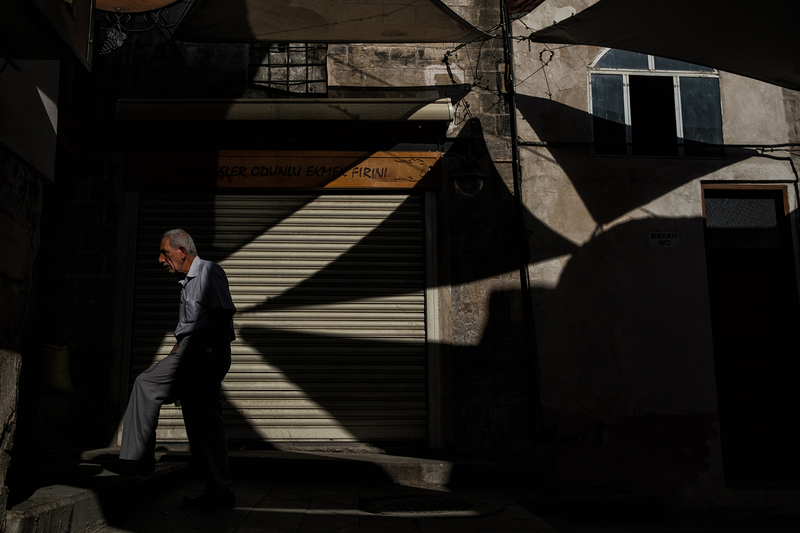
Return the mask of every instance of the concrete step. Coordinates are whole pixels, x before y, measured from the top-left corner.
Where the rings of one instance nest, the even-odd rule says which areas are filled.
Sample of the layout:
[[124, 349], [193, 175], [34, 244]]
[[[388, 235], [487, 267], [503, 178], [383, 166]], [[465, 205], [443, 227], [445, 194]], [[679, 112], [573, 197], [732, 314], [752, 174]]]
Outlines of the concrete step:
[[[488, 461], [355, 452], [285, 451], [248, 451], [230, 451], [229, 461], [233, 477], [237, 479], [251, 479], [292, 480], [300, 482], [327, 482], [345, 479], [355, 482], [422, 487], [453, 486], [499, 486], [503, 479], [496, 465]], [[162, 457], [162, 461], [188, 462], [191, 455], [187, 452], [169, 452]]]
[[[13, 506], [6, 514], [5, 532], [12, 533], [88, 533], [105, 526], [107, 517], [116, 514], [122, 502], [134, 502], [151, 496], [159, 491], [166, 490], [188, 478], [189, 468], [187, 463], [167, 462], [158, 464], [153, 476], [119, 476], [104, 470], [97, 464], [82, 462], [79, 469], [71, 468], [77, 465], [62, 465], [63, 482], [39, 487], [25, 500]], [[54, 479], [60, 476], [56, 473], [51, 473]]]
[[[46, 471], [47, 485], [36, 488], [28, 499], [15, 505], [7, 514], [6, 529], [9, 533], [62, 533], [91, 532], [102, 526], [107, 518], [117, 512], [123, 501], [127, 507], [138, 498], [147, 498], [189, 479], [191, 454], [187, 451], [158, 452], [155, 474], [151, 476], [119, 476], [102, 469], [101, 462], [116, 458], [118, 450], [104, 449], [81, 453], [79, 460], [65, 459], [61, 462], [42, 462], [40, 469]], [[291, 481], [301, 483], [324, 483], [339, 482], [416, 487], [466, 486], [499, 487], [506, 480], [495, 465], [486, 461], [458, 460], [373, 453], [347, 452], [237, 450], [230, 452], [230, 465], [234, 479], [261, 479], [271, 481]]]

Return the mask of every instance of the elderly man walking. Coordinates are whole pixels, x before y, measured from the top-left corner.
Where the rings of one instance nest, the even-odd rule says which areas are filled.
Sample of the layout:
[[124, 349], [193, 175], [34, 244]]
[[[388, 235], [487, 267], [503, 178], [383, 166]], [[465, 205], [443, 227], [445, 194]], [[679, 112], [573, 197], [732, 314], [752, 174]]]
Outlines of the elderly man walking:
[[225, 272], [219, 265], [199, 258], [191, 235], [179, 228], [165, 232], [160, 245], [159, 262], [169, 273], [183, 276], [178, 324], [174, 332], [177, 342], [168, 356], [138, 376], [133, 387], [125, 416], [119, 460], [104, 466], [109, 470], [121, 474], [149, 475], [153, 473], [155, 462], [155, 436], [161, 404], [180, 400], [193, 460], [205, 471], [207, 482], [203, 496], [183, 499], [184, 506], [200, 508], [231, 508], [235, 506], [235, 497], [230, 487], [231, 477], [228, 465], [228, 451], [221, 410], [221, 383], [231, 365], [231, 343], [235, 338], [232, 318], [236, 311], [232, 301]]

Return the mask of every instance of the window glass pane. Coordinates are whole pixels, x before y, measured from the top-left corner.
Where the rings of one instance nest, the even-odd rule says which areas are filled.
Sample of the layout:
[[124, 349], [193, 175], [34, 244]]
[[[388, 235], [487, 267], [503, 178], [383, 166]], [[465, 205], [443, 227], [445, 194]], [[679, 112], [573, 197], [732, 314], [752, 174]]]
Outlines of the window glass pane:
[[648, 58], [646, 54], [615, 49], [611, 49], [600, 59], [596, 65], [597, 68], [648, 69]]
[[718, 78], [702, 78], [680, 77], [680, 92], [682, 112], [684, 147], [685, 155], [700, 156], [722, 156], [722, 123], [720, 101], [719, 82]]
[[776, 207], [774, 199], [762, 198], [706, 198], [706, 228], [743, 228], [752, 229], [777, 227]]
[[626, 154], [625, 116], [624, 109], [623, 80], [622, 75], [604, 74], [593, 74], [591, 80], [593, 119], [593, 131], [596, 154]]
[[681, 61], [654, 56], [654, 66], [656, 70], [668, 70], [691, 71], [700, 71], [713, 72], [713, 69], [708, 67], [689, 63]]
[[623, 79], [622, 75], [609, 74], [596, 74], [592, 76], [592, 94], [593, 114], [597, 117], [614, 122], [624, 124], [624, 109], [623, 86]]
[[[773, 198], [744, 197], [747, 191], [734, 197], [705, 197], [706, 222], [706, 246], [713, 248], [779, 249], [781, 245], [781, 237], [777, 219], [780, 206]], [[754, 192], [753, 196], [762, 196]]]
[[676, 109], [674, 97], [673, 76], [630, 76], [631, 139], [634, 155], [678, 155], [678, 143], [676, 123]]

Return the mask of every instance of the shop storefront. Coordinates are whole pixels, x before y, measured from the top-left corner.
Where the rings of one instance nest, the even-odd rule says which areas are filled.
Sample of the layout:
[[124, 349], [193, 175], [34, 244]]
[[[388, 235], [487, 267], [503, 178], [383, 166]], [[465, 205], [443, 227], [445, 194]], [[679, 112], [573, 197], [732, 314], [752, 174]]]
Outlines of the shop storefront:
[[[125, 176], [132, 207], [126, 328], [120, 389], [126, 392], [138, 373], [168, 354], [174, 342], [172, 334], [177, 314], [179, 285], [156, 264], [157, 245], [164, 231], [179, 226], [193, 235], [201, 258], [216, 261], [226, 269], [236, 309], [232, 367], [223, 385], [224, 412], [229, 439], [236, 443], [291, 445], [403, 443], [416, 446], [435, 446], [438, 422], [435, 399], [438, 394], [437, 374], [435, 252], [435, 192], [440, 185], [440, 152], [358, 152], [224, 151], [195, 153], [179, 152], [128, 153], [125, 159]], [[170, 404], [162, 409], [158, 438], [161, 443], [186, 442], [180, 409]]]

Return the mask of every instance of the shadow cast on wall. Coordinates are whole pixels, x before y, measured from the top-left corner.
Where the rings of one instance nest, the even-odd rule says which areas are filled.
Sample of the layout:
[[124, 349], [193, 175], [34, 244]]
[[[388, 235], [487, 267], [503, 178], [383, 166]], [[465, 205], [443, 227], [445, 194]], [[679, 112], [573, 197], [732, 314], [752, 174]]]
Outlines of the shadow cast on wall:
[[[462, 378], [454, 391], [455, 427], [484, 434], [503, 435], [496, 424], [487, 424], [491, 431], [486, 431], [471, 423], [477, 420], [487, 420], [509, 402], [518, 406], [521, 414], [530, 405], [521, 400], [532, 362], [512, 346], [514, 327], [521, 328], [519, 317], [513, 317], [514, 303], [521, 295], [508, 292], [492, 296], [487, 314], [475, 323], [473, 317], [461, 317], [470, 331], [453, 346], [442, 347], [453, 356], [455, 374]], [[458, 195], [449, 185], [449, 221], [452, 237], [451, 248], [460, 260], [450, 268], [451, 283], [463, 285], [515, 271], [525, 250], [519, 249], [513, 211], [513, 197], [498, 173], [491, 168], [483, 188], [477, 196]], [[334, 398], [325, 395], [325, 372], [314, 372], [291, 360], [275, 358], [269, 347], [271, 340], [286, 338], [287, 332], [276, 328], [244, 327], [241, 333], [242, 340], [253, 346], [266, 346], [260, 353], [263, 361], [275, 367], [357, 439], [378, 445], [381, 440], [370, 436], [370, 428], [354, 418], [352, 406], [344, 407]], [[393, 215], [332, 263], [282, 294], [241, 310], [247, 313], [275, 313], [302, 309], [325, 292], [325, 303], [347, 303], [357, 299], [342, 286], [341, 267], [359, 256], [362, 249], [371, 247], [376, 236], [394, 223]], [[595, 279], [599, 271], [591, 264], [605, 261], [561, 236], [526, 210], [523, 214], [529, 234], [535, 237], [531, 263], [569, 254], [574, 254], [569, 268], [551, 297], [555, 305], [581, 297], [588, 307], [601, 304], [605, 299], [587, 300], [585, 290], [570, 291], [569, 273], [583, 267], [586, 271], [579, 279]], [[186, 227], [210, 248], [209, 259], [220, 261], [307, 205], [309, 200], [287, 198], [288, 203], [270, 224], [252, 226], [236, 237], [240, 242], [232, 247], [219, 246], [215, 241], [216, 220], [198, 232]], [[587, 177], [582, 186], [600, 219], [605, 219], [684, 183], [681, 179], [636, 190], [632, 196], [614, 195], [611, 207], [603, 205], [601, 193], [594, 191]], [[381, 353], [391, 349], [409, 349], [402, 341], [347, 339], [347, 346], [354, 352]], [[297, 343], [311, 346], [342, 345], [342, 338], [291, 332]], [[351, 385], [381, 388], [374, 375], [363, 371], [363, 367], [351, 367]], [[377, 289], [376, 296], [403, 295], [408, 288], [386, 286]], [[230, 418], [240, 429], [248, 426], [249, 415], [231, 411]], [[213, 200], [197, 199], [194, 204], [198, 210], [214, 213]], [[502, 323], [505, 334], [483, 341], [484, 334], [498, 328]], [[593, 249], [615, 248], [611, 241], [598, 240]], [[244, 440], [258, 440], [262, 438], [254, 427], [250, 437], [240, 432]], [[504, 375], [487, 378], [486, 368], [496, 368]], [[425, 364], [423, 359], [413, 364], [412, 374], [418, 374]], [[480, 160], [489, 152], [479, 144], [475, 149]], [[320, 362], [325, 369], [335, 364], [335, 358]], [[668, 221], [651, 221], [647, 223], [672, 227]], [[471, 442], [469, 446], [472, 450], [490, 449]], [[456, 289], [455, 300], [467, 303]], [[453, 150], [463, 150], [463, 143], [456, 142]], [[515, 387], [507, 387], [509, 379], [518, 382]], [[508, 399], [509, 390], [514, 390], [515, 400]], [[534, 291], [535, 300], [540, 304], [544, 301]], [[553, 326], [562, 330], [568, 321]], [[609, 311], [600, 309], [598, 313], [604, 317]], [[416, 424], [424, 425], [422, 413]], [[508, 423], [521, 428], [526, 424]], [[693, 232], [684, 229], [684, 236]], [[614, 331], [626, 331], [617, 326]]]
[[[464, 285], [517, 271], [521, 254], [533, 264], [569, 254], [573, 256], [555, 288], [534, 288], [533, 297], [537, 311], [537, 328], [563, 333], [563, 338], [546, 338], [542, 349], [566, 354], [565, 366], [581, 365], [582, 349], [570, 329], [587, 327], [613, 345], [627, 339], [611, 338], [606, 326], [617, 328], [616, 337], [630, 330], [632, 324], [607, 324], [617, 299], [611, 290], [600, 297], [588, 297], [599, 287], [631, 282], [621, 273], [636, 274], [624, 269], [625, 257], [613, 253], [626, 247], [626, 237], [638, 243], [649, 228], [664, 229], [675, 228], [687, 236], [698, 236], [698, 222], [661, 219], [625, 224], [580, 247], [559, 234], [526, 209], [522, 214], [532, 250], [519, 249], [511, 190], [493, 167], [488, 169], [485, 188], [473, 197], [459, 196], [448, 182], [446, 192], [451, 254], [447, 284]], [[513, 426], [523, 419], [521, 395], [531, 362], [509, 345], [520, 322], [514, 311], [521, 296], [513, 291], [494, 291], [485, 316], [479, 322], [463, 321], [469, 332], [457, 332], [456, 345], [441, 346], [451, 360], [451, 371], [462, 378], [453, 396], [456, 426], [467, 431], [466, 421], [480, 432], [479, 425], [510, 403], [521, 406], [518, 420], [502, 422]], [[597, 224], [612, 222], [624, 214], [698, 178], [754, 155], [748, 152], [731, 153], [723, 160], [651, 160], [643, 165], [641, 160], [618, 158], [592, 158], [586, 149], [552, 148], [553, 162], [563, 169]], [[211, 78], [198, 78], [204, 64], [240, 65], [246, 58], [236, 46], [222, 47], [216, 54], [228, 54], [231, 60], [211, 55], [210, 46], [166, 40], [147, 49], [122, 48], [123, 57], [108, 61], [119, 86], [107, 94], [131, 97], [164, 96], [161, 90], [165, 85], [182, 96], [240, 96], [248, 80], [236, 79], [231, 70]], [[369, 126], [333, 124], [309, 137], [300, 125], [278, 123], [235, 128], [231, 125], [205, 124], [190, 128], [185, 124], [164, 128], [157, 124], [138, 126], [100, 143], [130, 141], [133, 148], [169, 141], [179, 148], [271, 148], [342, 149], [357, 139], [368, 149], [390, 149], [398, 138], [411, 133], [412, 125], [397, 125], [392, 134], [370, 136]], [[544, 142], [582, 141], [571, 136], [576, 131], [588, 131], [589, 114], [545, 99], [518, 95], [519, 110]], [[233, 247], [219, 245], [215, 239], [215, 216], [213, 200], [192, 197], [196, 209], [206, 214], [209, 225], [196, 233], [204, 258], [220, 261], [307, 204], [308, 200], [292, 200], [271, 224], [248, 228]], [[293, 299], [317, 284], [335, 284], [336, 262], [284, 294], [251, 308], [258, 312], [289, 311], [303, 307]], [[275, 365], [336, 419], [346, 420], [349, 415], [332, 401], [315, 393], [303, 371], [285, 363]], [[400, 342], [353, 341], [354, 348], [380, 352], [393, 347], [407, 348]], [[280, 335], [281, 331], [250, 327], [241, 330], [244, 341]], [[662, 299], [671, 310], [693, 302], [674, 302], [661, 285], [650, 298], [654, 301]], [[658, 167], [658, 175], [649, 180], [638, 180], [633, 187], [622, 183], [645, 169]], [[476, 149], [484, 163], [490, 160], [481, 132], [471, 132], [481, 143]], [[502, 401], [508, 378], [518, 382], [513, 400]], [[318, 345], [339, 342], [338, 338], [300, 334]], [[444, 135], [442, 126], [425, 129], [425, 139], [439, 139]], [[546, 386], [557, 389], [575, 390], [559, 376]], [[469, 445], [471, 450], [489, 450], [490, 444], [477, 439]], [[345, 261], [371, 240], [369, 235], [340, 260]], [[559, 370], [544, 368], [545, 381], [562, 374]], [[490, 421], [482, 427], [491, 428], [496, 444], [499, 424]], [[167, 318], [162, 333], [168, 335], [174, 325], [174, 317]], [[381, 296], [401, 295], [397, 288], [383, 288]], [[459, 86], [440, 94], [459, 97], [463, 88]], [[245, 425], [248, 417], [239, 411], [231, 417]], [[454, 299], [467, 307], [474, 303], [462, 298], [457, 289]], [[270, 362], [269, 350], [257, 354], [263, 361]], [[503, 374], [488, 379], [487, 368]], [[345, 304], [352, 299], [344, 295], [334, 301]], [[442, 91], [428, 86], [413, 91]], [[627, 288], [630, 294], [650, 287]], [[362, 430], [353, 425], [348, 431], [358, 433]], [[161, 74], [173, 70], [172, 75], [162, 79]], [[589, 312], [573, 314], [575, 307]], [[190, 129], [191, 136], [176, 135]], [[669, 283], [678, 283], [668, 272]], [[463, 143], [456, 143], [454, 150], [461, 150]], [[261, 437], [252, 430], [253, 440]], [[611, 357], [608, 351], [599, 360]]]
[[[724, 345], [713, 338], [719, 324], [713, 325], [714, 301], [710, 301], [705, 256], [704, 220], [698, 217], [678, 218], [655, 217], [618, 224], [595, 236], [570, 256], [555, 287], [535, 286], [532, 291], [541, 351], [548, 355], [540, 360], [545, 432], [538, 445], [541, 481], [555, 485], [604, 484], [609, 479], [654, 491], [656, 483], [669, 480], [664, 493], [674, 498], [684, 484], [696, 482], [701, 475], [713, 475], [714, 454], [722, 447], [726, 479], [733, 480], [743, 470], [781, 479], [796, 477], [798, 460], [783, 443], [796, 439], [796, 427], [780, 422], [796, 416], [798, 401], [791, 384], [797, 375], [797, 363], [784, 355], [798, 324], [779, 330], [769, 327], [752, 330], [765, 314], [773, 326], [782, 321], [771, 308], [749, 307], [743, 294], [771, 286], [759, 277], [740, 277], [725, 289], [732, 301], [724, 312], [745, 318], [750, 326], [739, 331], [727, 331]], [[667, 248], [651, 247], [648, 236], [653, 231], [679, 234], [680, 246]], [[747, 361], [744, 371], [721, 373], [734, 354]], [[724, 346], [744, 344], [734, 352]]]
[[[595, 223], [595, 233], [559, 261], [557, 277], [544, 269], [547, 279], [533, 285], [532, 294], [540, 350], [548, 355], [540, 363], [545, 430], [540, 446], [542, 479], [555, 484], [598, 483], [615, 478], [632, 486], [649, 487], [668, 479], [670, 496], [681, 493], [680, 487], [712, 473], [713, 455], [721, 444], [726, 478], [729, 482], [745, 470], [778, 480], [797, 475], [797, 460], [780, 443], [796, 440], [795, 431], [777, 420], [796, 417], [797, 401], [781, 391], [792, 390], [788, 376], [797, 376], [796, 365], [785, 357], [786, 332], [797, 328], [796, 320], [789, 328], [780, 312], [782, 290], [796, 291], [794, 269], [780, 290], [772, 286], [779, 269], [764, 266], [771, 254], [754, 250], [759, 270], [735, 276], [722, 290], [726, 295], [728, 318], [750, 317], [740, 332], [727, 326], [722, 340], [708, 288], [720, 271], [707, 270], [708, 256], [699, 181], [742, 180], [742, 171], [728, 168], [752, 158], [786, 162], [784, 170], [795, 171], [789, 159], [768, 155], [770, 147], [722, 146], [721, 158], [592, 156], [588, 139], [592, 117], [587, 113], [550, 100], [520, 95], [519, 109], [542, 143], [530, 143], [529, 161], [550, 185], [578, 195], [586, 212], [577, 207], [573, 215]], [[733, 354], [723, 347], [746, 344], [747, 370], [731, 377], [720, 371]], [[553, 249], [548, 236], [535, 228], [529, 234], [533, 251]], [[693, 186], [669, 207], [672, 216], [662, 216], [666, 195], [689, 185]], [[751, 305], [742, 294], [773, 292], [768, 306]], [[652, 239], [652, 233], [676, 235], [679, 242], [664, 247]], [[730, 250], [728, 271], [742, 262], [742, 250]], [[758, 327], [767, 315], [770, 327]], [[570, 212], [556, 215], [566, 219]]]
[[518, 108], [523, 117], [550, 152], [539, 157], [553, 157], [552, 164], [565, 174], [597, 224], [607, 224], [627, 213], [687, 184], [745, 160], [760, 155], [756, 150], [736, 147], [726, 148], [724, 158], [706, 158], [609, 156], [593, 156], [590, 150], [589, 133], [591, 129], [592, 116], [587, 112], [548, 99], [518, 94]]

